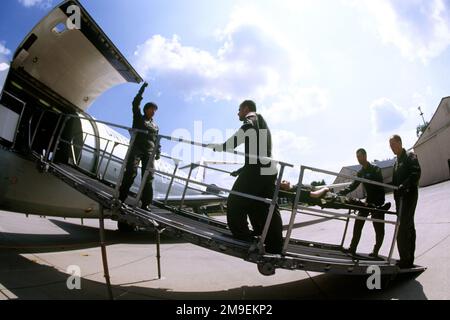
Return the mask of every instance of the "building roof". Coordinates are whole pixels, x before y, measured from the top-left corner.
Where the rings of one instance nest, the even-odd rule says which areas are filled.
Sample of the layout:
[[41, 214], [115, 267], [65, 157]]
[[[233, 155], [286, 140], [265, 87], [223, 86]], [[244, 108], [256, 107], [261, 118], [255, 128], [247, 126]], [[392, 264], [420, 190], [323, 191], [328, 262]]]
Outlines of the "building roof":
[[445, 107], [449, 108], [450, 112], [450, 97], [444, 97], [441, 101], [432, 118], [429, 123], [428, 127], [426, 129], [419, 138], [415, 144], [413, 148], [416, 148], [423, 144], [440, 132], [442, 130], [450, 126], [450, 121], [444, 121], [442, 124], [442, 117], [437, 117]]
[[386, 160], [374, 162], [373, 164], [377, 165], [379, 168], [383, 169], [393, 167], [395, 163], [396, 159], [394, 158], [392, 159]]
[[[388, 159], [390, 160], [376, 161], [372, 162], [372, 164], [377, 166], [381, 169], [389, 168], [394, 166], [395, 162], [395, 159]], [[362, 167], [361, 165], [352, 165], [354, 166], [349, 166], [343, 167], [343, 169], [345, 168], [350, 170], [351, 171], [355, 171], [355, 172], [359, 171]]]

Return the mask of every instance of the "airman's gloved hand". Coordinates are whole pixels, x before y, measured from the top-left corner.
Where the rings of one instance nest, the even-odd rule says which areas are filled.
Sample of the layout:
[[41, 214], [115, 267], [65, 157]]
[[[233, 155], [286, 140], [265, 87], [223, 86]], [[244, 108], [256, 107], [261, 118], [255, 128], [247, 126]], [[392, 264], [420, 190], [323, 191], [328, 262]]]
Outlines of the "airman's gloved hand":
[[207, 148], [211, 149], [215, 152], [222, 152], [223, 150], [223, 144], [209, 144], [208, 143]]
[[407, 191], [407, 189], [405, 185], [401, 184], [402, 185], [399, 185], [398, 189], [398, 193], [400, 196], [404, 195]]
[[140, 104], [143, 98], [143, 94], [145, 90], [148, 85], [148, 83], [146, 82], [144, 82], [134, 100], [135, 105], [136, 104]]
[[238, 171], [231, 172], [230, 175], [233, 177], [238, 177], [240, 173], [239, 169]]
[[148, 83], [146, 82], [144, 82], [140, 89], [139, 94], [142, 95], [147, 87], [148, 87]]

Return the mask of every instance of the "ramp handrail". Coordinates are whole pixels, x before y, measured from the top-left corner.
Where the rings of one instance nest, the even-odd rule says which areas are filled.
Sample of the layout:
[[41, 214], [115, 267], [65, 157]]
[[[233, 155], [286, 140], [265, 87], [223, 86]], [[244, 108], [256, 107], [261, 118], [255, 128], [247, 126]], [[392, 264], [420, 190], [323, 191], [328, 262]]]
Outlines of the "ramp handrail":
[[[131, 137], [129, 145], [130, 146], [133, 144], [131, 142], [133, 134], [142, 133], [149, 133], [145, 130], [136, 129], [130, 127], [109, 122], [81, 116], [80, 115], [66, 114], [58, 113], [52, 110], [43, 110], [44, 113], [47, 112], [53, 113], [58, 115], [59, 117], [58, 123], [62, 121], [67, 122], [61, 118], [74, 118], [102, 124], [129, 131]], [[237, 151], [224, 150], [220, 152], [228, 153], [236, 155], [249, 157], [251, 159], [257, 159], [280, 164], [289, 167], [294, 167], [294, 165], [278, 160], [269, 157], [259, 156], [252, 155]], [[163, 139], [175, 142], [180, 142], [185, 143], [204, 148], [208, 148], [208, 144], [201, 143], [193, 141], [180, 138], [173, 137], [165, 135], [159, 135], [160, 139]], [[35, 129], [35, 135], [39, 127], [39, 122]], [[49, 158], [50, 150], [47, 150], [47, 154], [46, 157]], [[65, 123], [64, 123], [62, 128], [58, 131], [62, 132], [63, 128], [64, 130]], [[114, 140], [109, 141], [117, 142], [123, 145], [127, 145], [125, 144]], [[55, 131], [52, 136], [53, 140], [56, 133], [56, 127]], [[86, 132], [82, 132], [86, 134], [90, 134]], [[97, 135], [91, 134], [92, 135], [98, 137]], [[181, 160], [172, 158], [174, 160]], [[49, 144], [52, 145], [53, 141]], [[206, 168], [214, 169], [210, 167]]]
[[[228, 150], [224, 150], [223, 152], [233, 153], [239, 155], [243, 155], [266, 160], [276, 162], [281, 166], [280, 171], [277, 177], [277, 181], [274, 194], [272, 199], [267, 199], [260, 197], [215, 186], [216, 189], [231, 194], [265, 203], [270, 205], [268, 215], [258, 245], [260, 253], [265, 253], [264, 245], [272, 219], [274, 213], [278, 204], [278, 197], [285, 167], [293, 167], [293, 165], [265, 157], [260, 157], [239, 152], [236, 151], [232, 152]], [[182, 177], [177, 176], [166, 173], [151, 167], [152, 161], [149, 161], [147, 165], [146, 171], [143, 177], [143, 181], [145, 181], [150, 173], [151, 172], [157, 173], [182, 180], [186, 182], [185, 188], [183, 192], [180, 208], [183, 206], [187, 188], [189, 183], [191, 182], [191, 174], [193, 169], [196, 164], [192, 164], [187, 179]], [[200, 143], [180, 138], [176, 138], [160, 135], [158, 137], [158, 144], [161, 139], [164, 139], [197, 146], [207, 148], [207, 144]], [[142, 183], [136, 199], [136, 206], [139, 202], [144, 186]], [[207, 187], [211, 187], [210, 185], [196, 181], [192, 181], [195, 184]], [[156, 153], [155, 149], [150, 158], [154, 159]], [[219, 170], [221, 169], [207, 167], [207, 169], [215, 170]]]
[[[122, 158], [117, 157], [112, 154], [116, 146], [115, 144], [110, 152], [106, 152], [106, 150], [101, 150], [98, 152], [102, 153], [102, 157], [99, 161], [96, 174], [99, 179], [106, 177], [106, 172], [111, 161], [118, 163], [122, 166], [124, 162]], [[58, 143], [64, 143], [78, 148], [82, 151], [87, 150], [93, 152], [94, 147], [86, 144], [80, 145], [72, 141], [74, 140], [69, 141], [64, 139], [60, 139]], [[156, 173], [161, 176], [168, 176], [172, 178], [172, 179], [166, 194], [165, 203], [167, 204], [169, 197], [170, 192], [175, 178], [177, 178], [175, 169], [174, 175], [167, 175], [167, 171], [164, 175], [157, 172]], [[210, 167], [196, 163], [193, 163], [187, 166], [190, 167], [203, 167], [207, 169], [213, 170], [224, 173], [232, 173], [222, 169]], [[222, 195], [219, 195], [213, 192], [209, 192], [206, 190], [202, 190], [189, 186], [188, 188], [191, 190], [197, 191], [201, 193], [207, 193], [216, 196], [220, 198], [226, 199], [226, 197]], [[104, 159], [107, 153], [109, 155], [108, 161], [103, 171], [103, 175], [99, 176], [98, 172]], [[176, 170], [181, 160], [162, 154], [161, 157], [174, 161]], [[99, 137], [92, 133], [83, 132], [84, 136], [90, 135], [88, 136]], [[111, 140], [106, 138], [102, 138], [109, 142], [113, 142], [116, 140]], [[117, 142], [117, 144], [120, 144], [124, 146], [128, 146], [128, 144], [121, 143]], [[109, 147], [107, 143], [105, 148]], [[208, 187], [209, 185], [205, 184], [204, 186]], [[185, 182], [186, 178], [181, 181]], [[189, 182], [193, 182], [190, 179]], [[118, 182], [116, 181], [110, 181], [113, 182]], [[85, 142], [85, 139], [82, 140]], [[218, 188], [214, 186], [216, 189]]]
[[[369, 184], [375, 185], [393, 190], [398, 190], [398, 187], [354, 176], [344, 174], [307, 166], [301, 166], [294, 203], [292, 209], [290, 220], [285, 240], [283, 248], [283, 254], [285, 254], [291, 238], [294, 223], [296, 215], [300, 210], [305, 210], [318, 213], [322, 213], [334, 216], [335, 217], [342, 217], [346, 216], [349, 219], [368, 221], [395, 225], [395, 229], [391, 246], [388, 258], [388, 260], [392, 265], [392, 258], [396, 240], [400, 223], [400, 218], [397, 214], [396, 222], [384, 220], [362, 217], [356, 215], [352, 217], [351, 211], [347, 214], [343, 214], [328, 212], [327, 211], [314, 209], [303, 206], [299, 206], [301, 189], [303, 185], [304, 174], [306, 170], [344, 178]], [[348, 220], [344, 233], [342, 244], [344, 243], [348, 224]], [[400, 200], [400, 207], [402, 204]]]
[[[264, 243], [267, 236], [271, 221], [278, 204], [279, 193], [283, 175], [286, 167], [295, 167], [291, 164], [267, 157], [261, 157], [237, 151], [231, 151], [226, 149], [220, 152], [229, 153], [279, 164], [281, 168], [277, 177], [274, 195], [272, 199], [268, 199], [230, 190], [225, 188], [214, 186], [216, 190], [222, 191], [242, 197], [262, 202], [270, 205], [269, 211], [259, 244], [259, 249], [262, 254], [264, 251]], [[50, 146], [52, 146], [56, 136], [57, 138], [53, 148], [53, 160], [60, 142], [66, 142], [61, 139], [62, 132], [69, 118], [76, 118], [127, 130], [131, 133], [131, 138], [126, 155], [123, 162], [116, 186], [114, 197], [118, 198], [119, 189], [122, 182], [130, 153], [137, 133], [147, 133], [147, 131], [132, 128], [108, 122], [70, 114], [58, 114], [59, 116], [57, 125], [51, 137], [45, 158], [50, 160]], [[313, 211], [306, 207], [299, 206], [299, 197], [303, 183], [304, 170], [309, 170], [321, 173], [332, 175], [397, 190], [394, 186], [376, 182], [361, 178], [333, 172], [307, 166], [301, 166], [298, 185], [288, 230], [283, 247], [283, 253], [285, 253], [291, 237], [295, 216], [299, 209]], [[211, 185], [191, 179], [192, 170], [196, 167], [203, 167], [209, 170], [213, 170], [224, 173], [231, 173], [228, 171], [193, 163], [191, 165], [188, 177], [182, 177], [176, 174], [180, 160], [165, 156], [168, 158], [176, 161], [174, 172], [171, 174], [151, 167], [153, 161], [149, 161], [141, 181], [145, 181], [151, 172], [172, 178], [166, 196], [165, 203], [167, 204], [168, 199], [174, 179], [186, 182], [180, 207], [183, 205], [187, 190], [190, 183], [205, 187], [212, 187]], [[158, 145], [162, 139], [183, 143], [204, 148], [209, 148], [208, 144], [162, 135], [158, 135], [157, 140]], [[389, 223], [389, 221], [350, 216], [350, 212], [346, 215], [333, 214], [321, 211], [323, 213], [337, 217], [342, 217], [347, 216], [348, 219], [353, 219]], [[141, 182], [136, 199], [136, 206], [139, 202], [145, 185]], [[389, 258], [391, 260], [397, 232], [398, 233], [399, 219], [397, 218], [395, 235]], [[156, 156], [156, 148], [151, 155], [151, 159], [154, 160]], [[126, 144], [118, 141], [110, 139], [115, 143], [126, 146]], [[103, 161], [107, 151], [104, 149], [101, 161]], [[94, 134], [82, 132], [86, 134], [84, 140], [84, 144], [88, 134], [95, 136]], [[39, 122], [33, 136], [34, 137], [39, 127]], [[113, 149], [109, 154], [111, 159]], [[107, 138], [99, 137], [107, 141]], [[48, 113], [53, 111], [45, 110]], [[97, 171], [102, 163], [100, 162]]]
[[[146, 131], [113, 124], [107, 122], [74, 115], [59, 114], [60, 117], [58, 123], [62, 122], [62, 126], [53, 133], [50, 145], [53, 145], [53, 140], [55, 140], [55, 136], [57, 136], [53, 149], [53, 153], [50, 157], [50, 150], [47, 152], [46, 157], [50, 161], [54, 159], [60, 143], [73, 143], [61, 138], [61, 133], [67, 123], [67, 118], [76, 118], [105, 124], [129, 130], [132, 136], [132, 138], [128, 146], [132, 145], [137, 132], [147, 133]], [[187, 178], [175, 174], [169, 174], [166, 172], [150, 168], [145, 168], [145, 172], [142, 181], [145, 181], [151, 171], [166, 176], [186, 182], [186, 187], [190, 182], [204, 187], [212, 187], [211, 185], [203, 183], [190, 179], [190, 176]], [[254, 200], [264, 202], [270, 204], [272, 200], [245, 194], [214, 186], [216, 190], [222, 191], [244, 197]], [[116, 186], [116, 197], [118, 197], [118, 191], [120, 187], [131, 148], [128, 148], [127, 154], [124, 159]], [[163, 139], [205, 147], [208, 145], [192, 141], [160, 135], [157, 139], [165, 138]], [[210, 170], [226, 173], [232, 173], [222, 169], [192, 163], [191, 168], [200, 166]], [[141, 184], [136, 199], [136, 204], [139, 203], [143, 189], [143, 184]], [[99, 137], [106, 141], [111, 141], [126, 146], [126, 144], [115, 140], [110, 140], [103, 137]], [[182, 161], [169, 156], [164, 156], [165, 158], [174, 160], [176, 162]], [[166, 196], [166, 202], [167, 202], [171, 186], [173, 182], [172, 180]], [[86, 132], [82, 134], [98, 137], [98, 135]], [[187, 192], [183, 192], [182, 203], [183, 203]], [[242, 155], [246, 155], [245, 153], [235, 152], [235, 154]], [[153, 153], [151, 157], [155, 158], [155, 153]], [[84, 145], [80, 147], [84, 150]], [[107, 154], [104, 150], [102, 154]], [[152, 164], [150, 160], [148, 165]], [[283, 165], [286, 165], [282, 162], [279, 162]], [[175, 166], [175, 171], [177, 170], [177, 166]], [[34, 130], [38, 131], [38, 127]], [[111, 155], [111, 151], [107, 153]], [[293, 165], [285, 164], [291, 166]]]
[[[139, 133], [149, 133], [145, 130], [142, 130], [129, 127], [109, 122], [95, 119], [81, 116], [80, 115], [64, 114], [58, 113], [54, 111], [50, 110], [46, 110], [44, 111], [49, 112], [57, 114], [61, 117], [78, 118], [76, 119], [86, 120], [90, 122], [94, 122], [126, 130], [130, 132]], [[257, 156], [251, 154], [247, 154], [243, 152], [226, 150], [221, 151], [224, 152], [242, 156], [246, 156], [250, 158], [263, 160], [267, 161], [271, 161], [275, 163], [283, 164], [288, 167], [294, 167], [294, 165], [278, 160], [269, 157]], [[186, 143], [196, 146], [207, 148], [208, 144], [201, 143], [180, 138], [173, 137], [164, 135], [159, 135], [160, 138], [175, 142], [179, 142]]]
[[[247, 154], [243, 152], [236, 151], [232, 151], [227, 149], [225, 149], [219, 152], [221, 152], [228, 153], [236, 155], [245, 156], [255, 160], [263, 160], [268, 162], [268, 163], [272, 162], [289, 167], [294, 167], [294, 165], [289, 163], [274, 159], [269, 157], [261, 156], [256, 156], [251, 154]], [[179, 142], [205, 148], [208, 148], [209, 144], [206, 144], [193, 141], [181, 138], [172, 137], [170, 136], [160, 135], [161, 138], [164, 139], [176, 142]]]

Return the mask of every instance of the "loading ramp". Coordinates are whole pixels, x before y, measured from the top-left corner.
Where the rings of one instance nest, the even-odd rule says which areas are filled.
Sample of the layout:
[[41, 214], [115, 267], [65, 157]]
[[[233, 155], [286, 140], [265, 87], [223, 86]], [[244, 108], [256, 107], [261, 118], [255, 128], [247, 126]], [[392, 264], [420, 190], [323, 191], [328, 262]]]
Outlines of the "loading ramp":
[[[159, 245], [160, 235], [163, 232], [201, 247], [257, 264], [260, 273], [264, 275], [273, 275], [276, 269], [300, 270], [343, 275], [367, 275], [369, 267], [377, 266], [383, 276], [394, 277], [399, 274], [419, 274], [427, 269], [416, 265], [410, 269], [399, 269], [396, 265], [396, 261], [392, 258], [399, 221], [398, 216], [395, 222], [360, 217], [351, 213], [359, 208], [350, 207], [346, 214], [316, 209], [299, 203], [300, 188], [303, 184], [303, 177], [306, 170], [341, 176], [340, 174], [301, 165], [297, 193], [291, 209], [291, 217], [285, 239], [283, 253], [278, 255], [268, 254], [264, 251], [264, 243], [272, 216], [279, 200], [280, 186], [285, 168], [293, 165], [274, 160], [280, 167], [274, 199], [264, 199], [214, 186], [216, 189], [270, 204], [270, 211], [263, 234], [254, 244], [234, 239], [226, 224], [205, 216], [196, 214], [186, 209], [182, 205], [188, 189], [196, 189], [191, 185], [210, 186], [191, 179], [192, 169], [200, 165], [193, 163], [187, 178], [177, 175], [178, 162], [172, 174], [151, 168], [145, 168], [144, 181], [151, 171], [170, 178], [170, 183], [165, 200], [154, 201], [150, 212], [139, 208], [138, 204], [143, 190], [142, 185], [135, 197], [129, 197], [126, 207], [117, 201], [119, 182], [122, 180], [130, 149], [124, 159], [121, 159], [121, 171], [115, 184], [105, 180], [99, 175], [88, 174], [79, 168], [74, 154], [71, 164], [54, 161], [63, 143], [73, 149], [85, 150], [86, 145], [75, 145], [74, 141], [65, 140], [60, 135], [69, 119], [75, 117], [82, 118], [76, 115], [59, 114], [60, 118], [51, 137], [45, 155], [31, 151], [31, 157], [36, 163], [39, 171], [50, 173], [70, 186], [98, 203], [101, 208], [100, 220], [102, 245], [106, 279], [109, 284], [109, 276], [104, 242], [103, 219], [107, 218], [138, 227], [157, 230], [158, 266], [160, 255]], [[382, 256], [375, 258], [365, 255], [351, 255], [343, 251], [343, 244], [350, 219], [359, 219], [395, 225], [395, 231], [389, 256]], [[341, 245], [318, 243], [291, 238], [295, 218], [297, 214], [303, 214], [347, 221]], [[169, 196], [174, 179], [186, 182], [180, 206], [169, 205], [167, 200]], [[157, 138], [204, 147], [208, 146], [199, 143], [161, 135]], [[91, 119], [87, 120], [96, 122], [129, 130], [131, 137], [129, 145], [133, 143], [137, 130]], [[113, 157], [113, 151], [97, 150], [104, 159], [108, 155], [108, 165]], [[377, 183], [354, 177], [344, 177], [368, 183]], [[32, 135], [34, 139], [39, 127], [39, 122]], [[384, 187], [395, 189], [389, 185], [379, 184]], [[216, 168], [205, 167], [211, 171]], [[235, 151], [239, 155], [246, 155]]]
[[155, 201], [151, 212], [130, 205], [126, 207], [114, 208], [114, 190], [109, 186], [80, 172], [71, 166], [51, 163], [46, 163], [48, 172], [54, 175], [82, 193], [101, 204], [105, 209], [105, 218], [128, 223], [139, 227], [164, 229], [170, 236], [181, 239], [198, 246], [224, 254], [236, 257], [252, 263], [256, 263], [263, 274], [272, 274], [275, 269], [299, 270], [346, 275], [366, 275], [369, 266], [379, 266], [383, 275], [394, 275], [398, 273], [420, 272], [425, 270], [421, 267], [399, 270], [395, 264], [391, 264], [386, 257], [373, 258], [366, 255], [353, 256], [343, 252], [341, 246], [290, 239], [286, 254], [282, 255], [261, 254], [256, 243], [249, 243], [238, 240], [233, 237], [226, 224], [205, 216], [201, 216], [187, 210], [165, 205], [162, 201]]

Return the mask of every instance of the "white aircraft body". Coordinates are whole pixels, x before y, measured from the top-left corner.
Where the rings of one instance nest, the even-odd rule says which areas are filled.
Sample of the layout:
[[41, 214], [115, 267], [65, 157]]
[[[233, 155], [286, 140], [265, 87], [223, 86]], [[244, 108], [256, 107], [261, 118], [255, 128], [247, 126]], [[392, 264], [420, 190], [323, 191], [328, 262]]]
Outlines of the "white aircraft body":
[[[64, 1], [37, 24], [16, 50], [0, 98], [0, 209], [29, 214], [77, 218], [99, 218], [99, 207], [97, 203], [69, 186], [51, 174], [39, 172], [36, 167], [36, 161], [31, 157], [31, 153], [44, 155], [54, 147], [54, 137], [60, 135], [62, 141], [55, 156], [58, 161], [77, 167], [81, 171], [113, 185], [117, 182], [129, 140], [109, 126], [95, 121], [87, 112], [92, 103], [104, 92], [117, 85], [129, 82], [140, 83], [142, 79], [81, 5], [78, 1]], [[188, 189], [185, 204], [197, 208], [202, 205], [224, 201], [221, 197], [205, 194], [206, 188], [195, 185], [196, 190]], [[171, 178], [156, 173], [154, 183], [154, 199], [165, 199]], [[175, 179], [168, 200], [172, 202], [180, 200], [186, 183], [179, 179]], [[157, 170], [173, 174], [175, 165], [173, 160], [163, 157], [154, 164]], [[73, 28], [70, 23], [74, 5], [80, 10], [82, 29]], [[60, 114], [72, 115], [64, 127], [58, 121]], [[139, 172], [131, 191], [137, 192], [141, 176]], [[176, 175], [187, 178], [187, 173], [179, 170]], [[131, 112], [131, 104], [124, 107], [124, 112]], [[201, 180], [203, 168], [199, 168], [197, 176]]]

